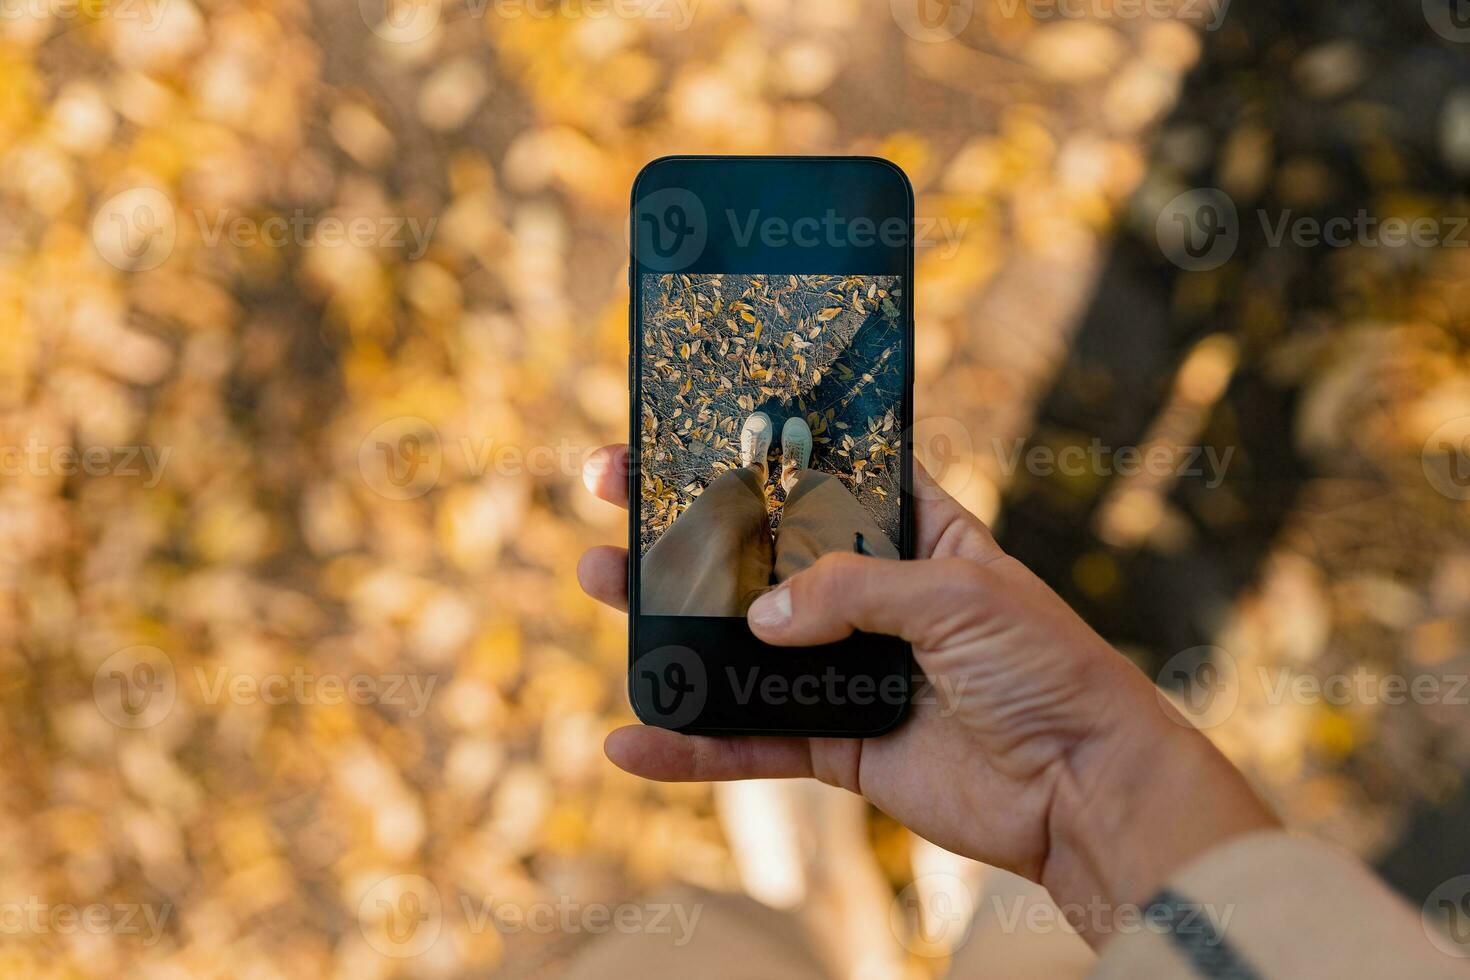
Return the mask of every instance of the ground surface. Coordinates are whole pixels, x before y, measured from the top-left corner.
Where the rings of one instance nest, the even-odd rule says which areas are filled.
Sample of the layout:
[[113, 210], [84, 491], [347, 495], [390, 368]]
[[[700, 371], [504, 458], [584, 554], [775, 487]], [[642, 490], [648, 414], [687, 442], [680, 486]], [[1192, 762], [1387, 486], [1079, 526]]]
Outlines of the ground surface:
[[[580, 455], [627, 436], [627, 194], [640, 167], [665, 153], [877, 154], [901, 164], [916, 188], [915, 419], [949, 421], [917, 451], [954, 459], [946, 485], [1098, 630], [1153, 675], [1182, 651], [1229, 652], [1245, 681], [1238, 710], [1208, 731], [1293, 827], [1373, 858], [1416, 907], [1444, 877], [1470, 869], [1466, 784], [1470, 739], [1464, 704], [1267, 702], [1257, 676], [1419, 678], [1470, 672], [1470, 505], [1430, 484], [1423, 450], [1439, 424], [1470, 413], [1470, 249], [1273, 246], [1265, 232], [1281, 219], [1465, 213], [1470, 60], [1409, 1], [1232, 5], [1218, 30], [1146, 17], [1035, 18], [1045, 5], [979, 4], [964, 34], [940, 44], [904, 33], [888, 0], [704, 1], [687, 28], [674, 18], [511, 15], [512, 4], [443, 4], [443, 23], [417, 41], [348, 0], [169, 1], [155, 30], [137, 4], [99, 4], [96, 17], [8, 17], [0, 28], [0, 447], [27, 472], [1, 478], [0, 750], [11, 764], [0, 797], [0, 895], [167, 913], [163, 934], [9, 934], [0, 950], [0, 976], [173, 976], [216, 962], [256, 976], [534, 977], [596, 934], [471, 929], [487, 898], [614, 903], [681, 881], [742, 888], [708, 785], [649, 785], [602, 759], [604, 731], [627, 722], [627, 617], [582, 595], [573, 570], [584, 547], [627, 542], [626, 514], [588, 498]], [[1087, 446], [1095, 438], [1116, 449], [1165, 442], [1235, 450], [1225, 484], [1031, 472], [1006, 463], [1012, 448]], [[1209, 273], [1173, 268], [1155, 239], [1160, 208], [1180, 192], [1218, 186], [1237, 202], [1242, 240], [1231, 262]], [[326, 244], [309, 230], [285, 247], [204, 238], [222, 220], [333, 216], [435, 224], [429, 249]], [[436, 682], [428, 709], [291, 697], [286, 705], [208, 696], [219, 666], [252, 685], [295, 677]], [[141, 644], [166, 654], [176, 695], [169, 717], [146, 729], [118, 728], [93, 686], [113, 655]], [[114, 194], [154, 186], [173, 200], [135, 230], [176, 229], [172, 254], [152, 271], [111, 266], [93, 226]], [[376, 885], [408, 874], [435, 884], [447, 911], [438, 943], [421, 959], [382, 951]], [[413, 498], [362, 461], [387, 426], [438, 453]], [[875, 812], [872, 845], [898, 896], [921, 871], [908, 833]], [[108, 450], [118, 472], [61, 474], [30, 442], [52, 450]], [[121, 471], [136, 449], [169, 458], [158, 481]], [[978, 898], [974, 946], [1000, 931], [993, 905]], [[915, 954], [922, 976], [949, 961]], [[547, 449], [561, 464], [525, 465]]]

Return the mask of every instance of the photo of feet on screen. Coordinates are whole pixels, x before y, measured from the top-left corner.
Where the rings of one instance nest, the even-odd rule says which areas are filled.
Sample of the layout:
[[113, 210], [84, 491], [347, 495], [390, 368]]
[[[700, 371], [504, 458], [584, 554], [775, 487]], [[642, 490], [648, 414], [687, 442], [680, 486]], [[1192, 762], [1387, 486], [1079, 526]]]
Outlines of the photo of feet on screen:
[[[645, 274], [641, 280], [641, 550], [645, 554], [719, 477], [736, 470], [763, 489], [772, 534], [779, 530], [783, 508], [804, 474], [837, 481], [868, 515], [864, 525], [884, 536], [882, 551], [897, 545], [899, 531], [904, 361], [902, 280], [893, 276], [823, 275]], [[873, 549], [858, 541], [855, 550]]]

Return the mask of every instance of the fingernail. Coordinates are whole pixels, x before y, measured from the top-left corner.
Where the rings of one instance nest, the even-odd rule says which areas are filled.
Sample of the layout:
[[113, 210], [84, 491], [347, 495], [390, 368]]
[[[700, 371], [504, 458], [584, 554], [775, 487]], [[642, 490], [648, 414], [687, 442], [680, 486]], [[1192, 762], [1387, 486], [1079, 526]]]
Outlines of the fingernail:
[[590, 492], [595, 493], [602, 474], [605, 468], [605, 464], [601, 458], [594, 455], [584, 461], [582, 469], [582, 478], [585, 488]]
[[752, 624], [767, 627], [781, 627], [791, 620], [792, 609], [790, 589], [783, 585], [763, 595], [752, 604], [749, 611], [749, 619]]

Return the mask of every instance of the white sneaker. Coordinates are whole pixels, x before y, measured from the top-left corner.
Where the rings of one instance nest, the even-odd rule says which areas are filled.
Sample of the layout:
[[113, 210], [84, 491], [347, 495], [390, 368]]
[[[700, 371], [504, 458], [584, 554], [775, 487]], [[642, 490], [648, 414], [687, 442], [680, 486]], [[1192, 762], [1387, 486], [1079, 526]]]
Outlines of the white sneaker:
[[791, 416], [784, 425], [781, 436], [782, 458], [782, 485], [788, 493], [792, 490], [798, 473], [809, 468], [813, 449], [813, 436], [805, 419], [799, 416]]
[[773, 423], [765, 412], [755, 412], [746, 419], [740, 434], [740, 461], [742, 466], [759, 466], [763, 480], [767, 469], [767, 459], [773, 437]]

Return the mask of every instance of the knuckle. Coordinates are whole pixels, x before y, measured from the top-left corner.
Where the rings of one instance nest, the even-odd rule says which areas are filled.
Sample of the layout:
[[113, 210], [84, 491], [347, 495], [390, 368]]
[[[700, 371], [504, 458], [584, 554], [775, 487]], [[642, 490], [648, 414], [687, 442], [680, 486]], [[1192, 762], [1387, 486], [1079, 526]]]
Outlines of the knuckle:
[[821, 557], [804, 571], [792, 578], [790, 582], [798, 607], [803, 609], [826, 608], [843, 597], [851, 595], [854, 591], [860, 572], [854, 565], [861, 559], [854, 555], [832, 553]]
[[841, 553], [832, 553], [823, 556], [811, 566], [807, 574], [808, 580], [816, 591], [828, 594], [850, 588], [862, 574], [862, 565], [866, 560], [856, 555]]
[[939, 560], [941, 567], [937, 569], [944, 594], [957, 598], [967, 598], [988, 589], [992, 583], [992, 576], [990, 571], [985, 565], [968, 559], [954, 558]]
[[923, 604], [922, 621], [911, 638], [917, 645], [931, 648], [940, 646], [966, 628], [984, 605], [979, 599], [993, 590], [993, 580], [983, 563], [963, 558], [933, 559], [930, 579], [926, 583], [927, 601]]
[[952, 581], [961, 579], [972, 581], [977, 567], [975, 562], [962, 558], [937, 558], [929, 560], [929, 566], [936, 577], [946, 581]]

